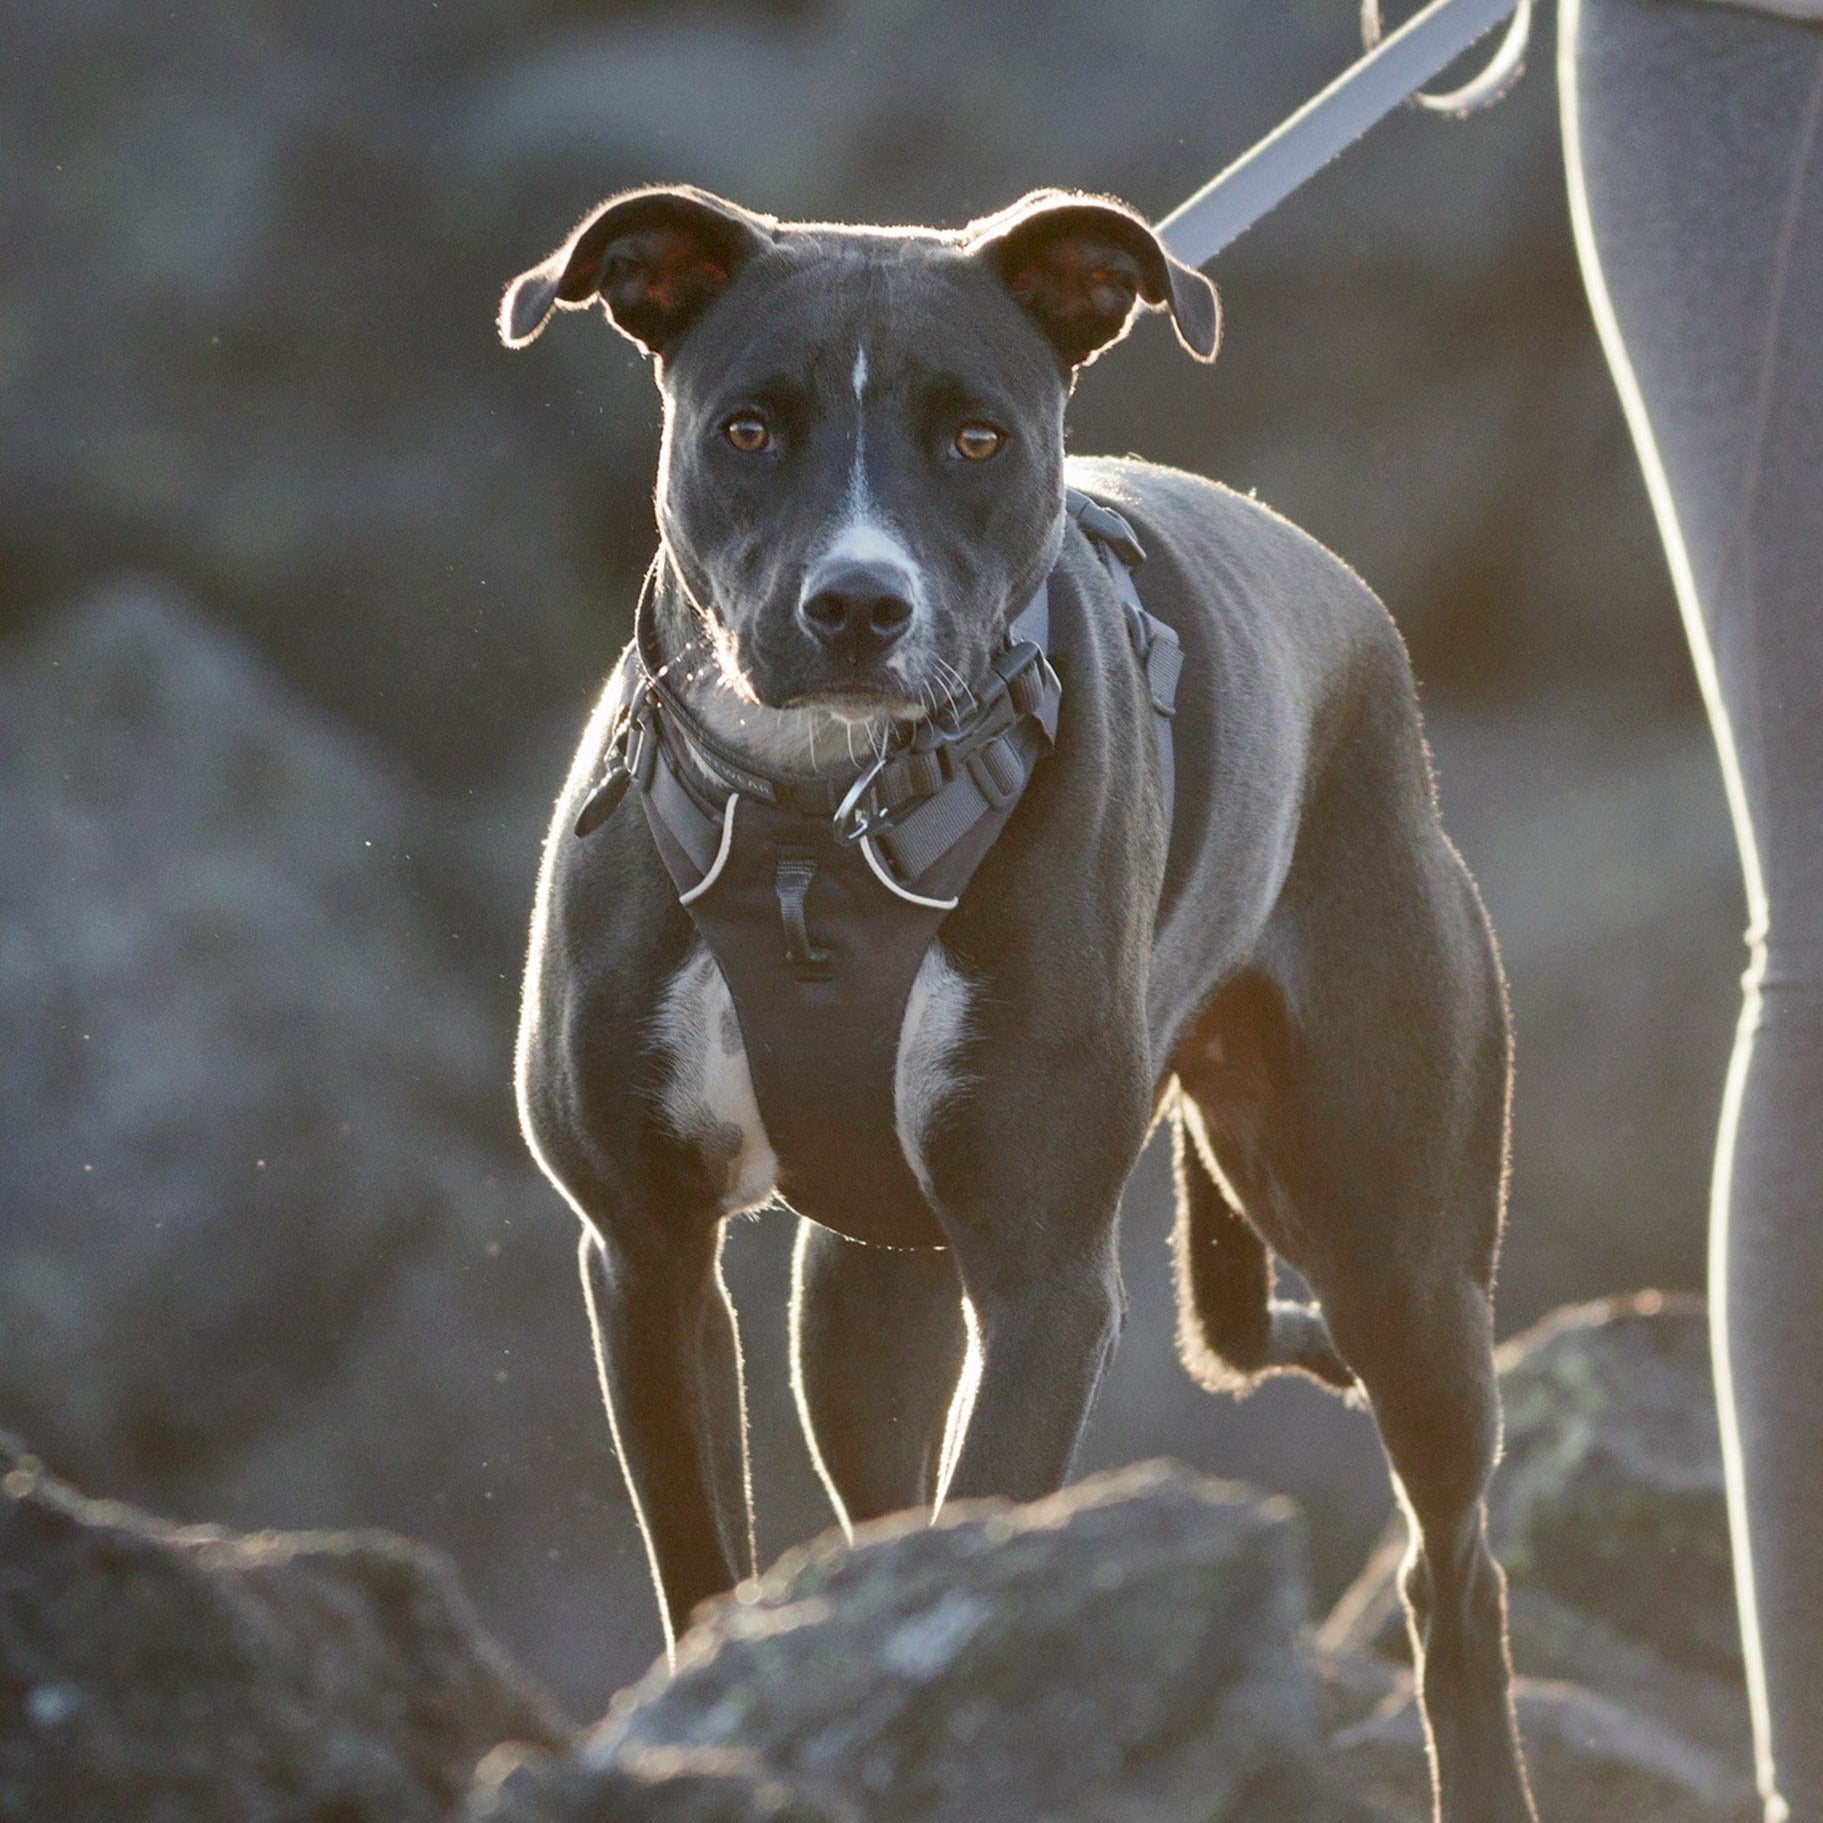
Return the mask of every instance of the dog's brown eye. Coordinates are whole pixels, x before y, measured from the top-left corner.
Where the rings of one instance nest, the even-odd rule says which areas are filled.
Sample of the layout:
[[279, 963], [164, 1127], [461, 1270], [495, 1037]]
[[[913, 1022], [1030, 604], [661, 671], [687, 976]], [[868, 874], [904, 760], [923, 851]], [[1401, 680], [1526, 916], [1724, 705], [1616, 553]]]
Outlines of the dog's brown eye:
[[972, 422], [963, 425], [956, 433], [953, 446], [959, 455], [970, 461], [986, 460], [999, 452], [1005, 440], [1003, 433], [986, 423]]
[[757, 453], [765, 449], [772, 439], [769, 428], [763, 419], [753, 414], [743, 414], [730, 419], [723, 427], [723, 432], [729, 442], [742, 453]]

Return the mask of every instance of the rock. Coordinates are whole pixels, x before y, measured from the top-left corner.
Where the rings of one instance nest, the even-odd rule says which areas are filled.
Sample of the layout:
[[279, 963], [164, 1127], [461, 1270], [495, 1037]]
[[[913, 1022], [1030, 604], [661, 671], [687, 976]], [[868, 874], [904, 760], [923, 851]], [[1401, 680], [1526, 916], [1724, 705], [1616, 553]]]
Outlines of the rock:
[[1694, 1296], [1661, 1298], [1650, 1293], [1558, 1313], [1504, 1349], [1501, 1363], [1508, 1438], [1490, 1519], [1495, 1546], [1515, 1585], [1601, 1619], [1617, 1632], [1685, 1670], [1735, 1681], [1743, 1672], [1704, 1304]]
[[135, 1485], [240, 1446], [334, 1371], [369, 1312], [450, 1225], [480, 1219], [472, 1187], [484, 1174], [474, 1136], [503, 1126], [484, 1100], [492, 1036], [473, 998], [448, 979], [408, 877], [412, 806], [384, 768], [324, 718], [290, 698], [243, 649], [155, 590], [125, 583], [97, 595], [0, 678], [0, 839], [10, 860], [0, 884], [0, 1041], [10, 1061], [0, 1085], [0, 1198], [9, 1268], [0, 1287], [0, 1406], [85, 1485]]
[[[1508, 1575], [1514, 1666], [1529, 1682], [1521, 1713], [1542, 1810], [1548, 1815], [1752, 1816], [1750, 1745], [1704, 1306], [1697, 1297], [1643, 1294], [1560, 1311], [1500, 1351], [1507, 1445], [1489, 1499], [1489, 1538]], [[1331, 1655], [1408, 1655], [1393, 1582], [1405, 1541], [1398, 1525], [1319, 1631], [1319, 1649]], [[1389, 1746], [1416, 1738], [1416, 1719], [1391, 1691], [1371, 1717], [1340, 1715], [1339, 1749], [1370, 1780]]]
[[510, 1038], [447, 954], [451, 916], [418, 871], [435, 819], [374, 752], [283, 686], [254, 654], [166, 592], [123, 582], [89, 599], [0, 673], [0, 1132], [0, 1416], [87, 1490], [244, 1527], [390, 1525], [451, 1549], [493, 1624], [587, 1712], [648, 1662], [659, 1641], [640, 1551], [607, 1444], [574, 1277], [573, 1223], [531, 1167], [511, 1123]]
[[513, 1667], [480, 1630], [444, 1559], [396, 1538], [350, 1534], [234, 1536], [213, 1528], [176, 1529], [128, 1508], [82, 1498], [9, 1443], [0, 1460], [0, 1818], [81, 1818], [84, 1823], [290, 1823], [302, 1817], [348, 1823], [435, 1823], [449, 1815], [482, 1755], [506, 1737], [554, 1748], [568, 1732], [553, 1702]]
[[467, 1814], [471, 1823], [863, 1823], [859, 1814], [834, 1793], [813, 1797], [801, 1790], [790, 1790], [763, 1772], [751, 1756], [737, 1751], [627, 1750], [607, 1767], [509, 1746], [495, 1751], [480, 1770]]
[[[1653, 1823], [1756, 1823], [1762, 1813], [1738, 1764], [1694, 1745], [1665, 1725], [1578, 1686], [1519, 1679], [1514, 1693], [1533, 1789], [1544, 1819], [1651, 1819]], [[1406, 1677], [1402, 1696], [1330, 1738], [1331, 1765], [1352, 1791], [1415, 1823], [1430, 1816], [1430, 1795], [1421, 1723]]]
[[1296, 1647], [1307, 1604], [1300, 1529], [1290, 1505], [1154, 1463], [1092, 1480], [1029, 1507], [970, 1502], [945, 1510], [934, 1526], [912, 1514], [860, 1528], [851, 1546], [831, 1534], [705, 1610], [680, 1643], [675, 1676], [660, 1668], [620, 1698], [580, 1759], [554, 1772], [520, 1764], [522, 1803], [509, 1776], [478, 1813], [493, 1823], [579, 1823], [616, 1814], [605, 1795], [656, 1754], [740, 1753], [745, 1779], [764, 1777], [820, 1806], [846, 1802], [872, 1822], [1081, 1817], [1151, 1823], [1366, 1823], [1375, 1813], [1332, 1786], [1321, 1768], [1316, 1681]]

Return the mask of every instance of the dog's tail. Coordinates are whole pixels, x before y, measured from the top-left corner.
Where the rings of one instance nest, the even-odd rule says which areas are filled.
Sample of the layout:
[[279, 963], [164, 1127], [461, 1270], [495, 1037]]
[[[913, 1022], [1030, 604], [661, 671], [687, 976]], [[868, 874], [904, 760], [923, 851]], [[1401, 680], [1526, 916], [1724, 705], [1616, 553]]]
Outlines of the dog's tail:
[[1334, 1346], [1321, 1312], [1311, 1305], [1273, 1300], [1273, 1261], [1265, 1241], [1233, 1204], [1198, 1151], [1181, 1106], [1172, 1111], [1176, 1213], [1173, 1240], [1178, 1355], [1190, 1377], [1207, 1391], [1245, 1392], [1269, 1372], [1300, 1371], [1340, 1392], [1355, 1392], [1357, 1380]]

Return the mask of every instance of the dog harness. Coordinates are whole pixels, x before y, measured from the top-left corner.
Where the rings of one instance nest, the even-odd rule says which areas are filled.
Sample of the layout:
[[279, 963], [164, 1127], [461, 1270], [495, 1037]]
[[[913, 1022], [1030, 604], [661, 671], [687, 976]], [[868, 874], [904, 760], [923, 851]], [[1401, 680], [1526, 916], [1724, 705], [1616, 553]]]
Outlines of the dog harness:
[[[891, 1245], [939, 1245], [942, 1234], [898, 1141], [895, 1070], [908, 1001], [922, 960], [1055, 739], [1062, 686], [1051, 663], [1048, 581], [1014, 619], [971, 711], [948, 725], [931, 716], [908, 739], [845, 777], [774, 774], [727, 750], [665, 682], [644, 593], [621, 669], [623, 710], [609, 741], [603, 778], [581, 807], [575, 833], [586, 838], [636, 785], [658, 852], [731, 991], [762, 1122], [779, 1163], [779, 1192], [797, 1212], [860, 1241]], [[1182, 658], [1176, 632], [1142, 608], [1132, 576], [1145, 554], [1120, 514], [1072, 490], [1068, 510], [1100, 557], [1117, 591], [1154, 713], [1167, 813], [1174, 789], [1171, 719]]]

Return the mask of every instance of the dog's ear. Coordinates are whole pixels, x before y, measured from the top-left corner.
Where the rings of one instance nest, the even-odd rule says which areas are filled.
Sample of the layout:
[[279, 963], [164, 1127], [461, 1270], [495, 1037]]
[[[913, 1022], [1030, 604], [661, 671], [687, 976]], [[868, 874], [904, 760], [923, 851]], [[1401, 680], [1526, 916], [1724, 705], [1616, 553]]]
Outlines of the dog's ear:
[[1039, 191], [964, 230], [964, 246], [991, 263], [1012, 295], [1034, 319], [1067, 370], [1073, 372], [1126, 333], [1138, 304], [1168, 308], [1180, 343], [1200, 361], [1213, 361], [1220, 336], [1220, 309], [1214, 286], [1200, 273], [1176, 261], [1144, 220], [1120, 202], [1066, 192]]
[[599, 301], [612, 324], [650, 355], [662, 356], [747, 260], [768, 243], [774, 223], [692, 186], [642, 189], [613, 198], [596, 209], [547, 260], [516, 278], [505, 291], [498, 318], [500, 337], [508, 347], [522, 347], [536, 338], [555, 309], [578, 309]]

